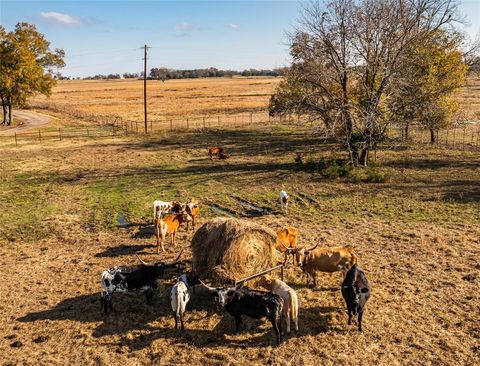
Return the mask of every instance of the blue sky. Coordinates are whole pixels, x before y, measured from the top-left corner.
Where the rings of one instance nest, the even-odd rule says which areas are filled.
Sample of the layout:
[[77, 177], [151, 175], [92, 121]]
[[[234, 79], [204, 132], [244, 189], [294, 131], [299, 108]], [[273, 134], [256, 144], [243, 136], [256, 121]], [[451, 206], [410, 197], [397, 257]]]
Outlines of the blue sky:
[[[298, 17], [301, 3], [297, 1], [108, 1], [14, 1], [0, 0], [0, 23], [10, 31], [18, 21], [27, 21], [35, 24], [51, 43], [53, 47], [63, 48], [66, 52], [67, 65], [62, 71], [63, 75], [78, 76], [110, 73], [139, 72], [143, 66], [141, 45], [151, 45], [148, 58], [149, 68], [163, 66], [182, 69], [208, 67], [213, 66], [221, 69], [272, 68], [289, 65], [288, 49], [286, 45], [286, 32], [292, 29]], [[471, 23], [467, 30], [473, 36], [480, 31], [480, 0], [469, 0], [462, 3], [461, 9]]]

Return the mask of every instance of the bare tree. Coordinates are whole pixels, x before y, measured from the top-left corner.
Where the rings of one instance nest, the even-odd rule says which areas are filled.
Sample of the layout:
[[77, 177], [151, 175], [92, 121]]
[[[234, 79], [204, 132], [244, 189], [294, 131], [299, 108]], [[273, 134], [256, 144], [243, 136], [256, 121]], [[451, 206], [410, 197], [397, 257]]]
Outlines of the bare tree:
[[456, 0], [327, 0], [311, 2], [305, 7], [298, 26], [290, 37], [290, 46], [293, 63], [285, 80], [279, 87], [270, 104], [271, 114], [295, 112], [309, 115], [322, 120], [327, 128], [344, 143], [354, 163], [358, 165], [367, 165], [369, 152], [385, 137], [387, 127], [396, 117], [388, 108], [386, 102], [393, 88], [392, 81], [397, 73], [401, 73], [398, 62], [410, 43], [424, 37], [437, 29], [447, 27], [455, 21], [457, 4]]

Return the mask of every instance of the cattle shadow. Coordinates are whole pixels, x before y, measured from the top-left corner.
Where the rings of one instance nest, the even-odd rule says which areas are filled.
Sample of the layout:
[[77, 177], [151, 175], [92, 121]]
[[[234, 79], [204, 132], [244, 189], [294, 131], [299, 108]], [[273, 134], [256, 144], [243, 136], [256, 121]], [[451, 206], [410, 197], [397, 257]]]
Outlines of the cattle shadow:
[[121, 245], [113, 246], [108, 248], [101, 252], [94, 255], [96, 257], [102, 258], [105, 257], [115, 257], [131, 255], [138, 254], [146, 255], [155, 254], [152, 252], [144, 251], [149, 248], [154, 248], [157, 246], [153, 244], [123, 244]]
[[155, 236], [155, 229], [153, 224], [141, 224], [138, 229], [134, 234], [133, 232], [132, 238], [137, 239], [147, 239]]

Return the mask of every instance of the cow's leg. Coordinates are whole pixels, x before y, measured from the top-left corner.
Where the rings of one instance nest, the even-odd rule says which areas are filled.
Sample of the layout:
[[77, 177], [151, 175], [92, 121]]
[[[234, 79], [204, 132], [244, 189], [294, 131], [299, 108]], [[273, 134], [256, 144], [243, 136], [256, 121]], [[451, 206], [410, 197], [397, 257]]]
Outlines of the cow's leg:
[[299, 331], [298, 324], [298, 316], [294, 318], [295, 331], [297, 332]]
[[363, 310], [362, 310], [358, 312], [358, 328], [361, 333], [362, 331], [362, 322], [363, 314]]
[[242, 321], [241, 315], [236, 315], [235, 317], [236, 333], [238, 334], [240, 331], [240, 329]]
[[184, 330], [184, 322], [183, 315], [184, 315], [181, 311], [180, 315], [181, 329], [182, 333]]
[[286, 311], [285, 311], [284, 315], [286, 323], [286, 333], [289, 334], [291, 330], [290, 327], [290, 311], [288, 310]]
[[276, 316], [274, 316], [271, 320], [272, 325], [276, 336], [276, 345], [279, 346], [281, 341], [281, 326], [280, 317]]
[[348, 324], [349, 325], [351, 324], [352, 316], [352, 311], [349, 307], [348, 312], [348, 317], [349, 315]]
[[175, 311], [174, 310], [173, 315], [175, 322], [175, 329], [178, 329], [178, 321], [177, 316]]
[[283, 265], [284, 266], [286, 265], [288, 258], [288, 251], [285, 251]]
[[158, 225], [154, 224], [155, 233], [157, 244], [157, 254], [161, 253], [160, 252], [160, 245], [162, 245], [162, 250], [163, 248], [163, 243], [160, 242], [160, 231]]

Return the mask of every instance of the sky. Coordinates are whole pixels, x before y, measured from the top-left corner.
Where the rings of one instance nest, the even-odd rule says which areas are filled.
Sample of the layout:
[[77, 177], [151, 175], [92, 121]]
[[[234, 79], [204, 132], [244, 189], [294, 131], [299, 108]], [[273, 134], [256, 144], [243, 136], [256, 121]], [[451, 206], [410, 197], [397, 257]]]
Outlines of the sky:
[[[0, 22], [8, 31], [12, 30], [17, 22], [24, 21], [35, 24], [40, 32], [51, 42], [51, 47], [65, 49], [67, 67], [61, 70], [63, 75], [77, 77], [111, 73], [138, 72], [143, 70], [143, 45], [148, 44], [148, 68], [163, 67], [186, 69], [213, 67], [224, 69], [244, 70], [249, 68], [268, 69], [290, 65], [286, 33], [292, 30], [298, 19], [302, 5], [300, 1], [109, 1], [44, 1], [0, 0]], [[460, 9], [470, 23], [466, 30], [473, 38], [480, 30], [480, 0], [463, 0]]]

